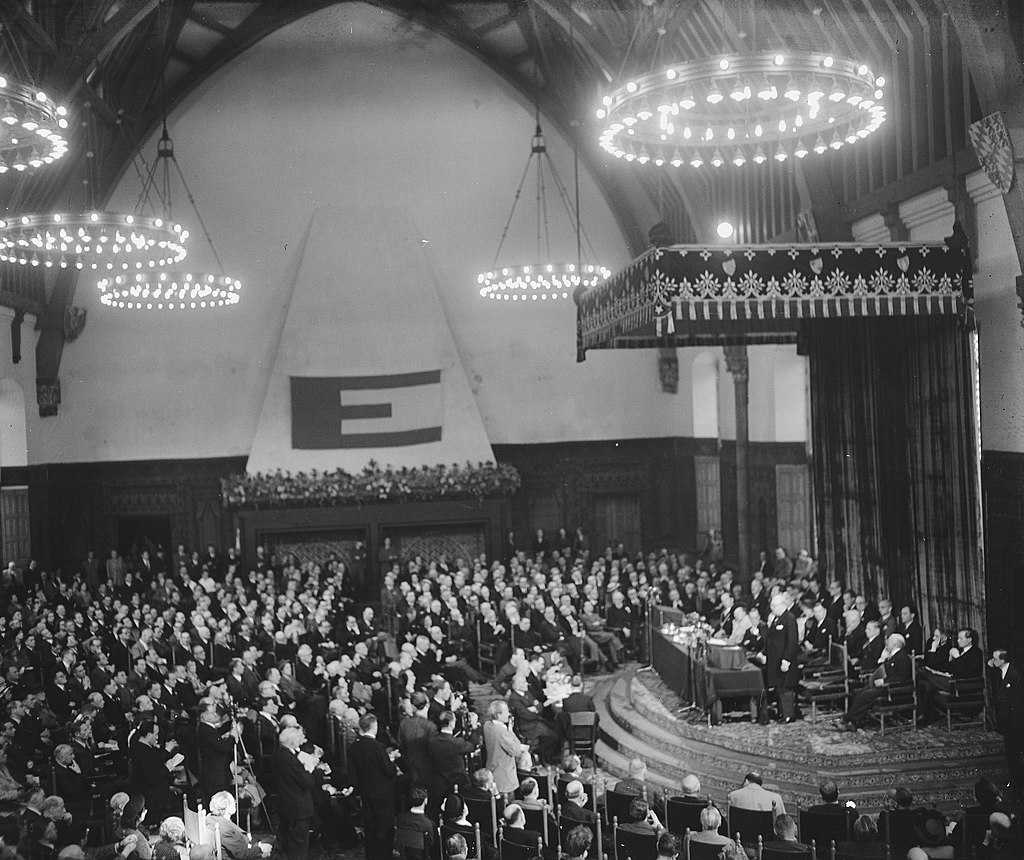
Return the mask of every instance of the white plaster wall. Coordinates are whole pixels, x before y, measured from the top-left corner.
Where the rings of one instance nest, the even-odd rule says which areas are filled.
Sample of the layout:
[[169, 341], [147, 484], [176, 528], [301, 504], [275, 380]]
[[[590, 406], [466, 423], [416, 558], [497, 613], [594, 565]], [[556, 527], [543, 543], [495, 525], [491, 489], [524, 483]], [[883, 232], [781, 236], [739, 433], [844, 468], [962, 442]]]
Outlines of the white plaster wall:
[[[271, 35], [210, 78], [169, 118], [176, 151], [228, 270], [246, 283], [242, 305], [230, 313], [201, 317], [115, 313], [99, 305], [91, 279], [82, 277], [75, 300], [91, 314], [83, 336], [65, 349], [62, 368], [63, 400], [58, 418], [38, 420], [34, 404], [34, 373], [23, 383], [29, 404], [29, 458], [32, 463], [246, 455], [251, 447], [285, 316], [288, 292], [301, 258], [301, 242], [316, 208], [356, 200], [363, 206], [403, 207], [421, 231], [440, 299], [491, 444], [694, 435], [690, 363], [681, 349], [679, 393], [662, 393], [654, 351], [592, 351], [584, 364], [575, 363], [575, 307], [507, 307], [477, 297], [474, 274], [489, 266], [529, 149], [533, 109], [494, 72], [444, 38], [369, 5], [350, 3], [329, 7]], [[628, 261], [626, 246], [610, 210], [586, 171], [582, 178], [583, 221], [603, 264], [616, 270]], [[752, 409], [752, 439], [773, 439], [772, 375], [755, 364], [751, 382], [763, 386]], [[533, 223], [523, 216], [514, 225], [502, 261], [534, 262]], [[202, 270], [213, 263], [183, 196], [179, 195], [175, 215], [193, 231], [190, 266]], [[552, 199], [552, 256], [572, 260], [576, 247], [566, 219]], [[549, 124], [548, 147], [564, 181], [572, 177], [571, 149]], [[720, 373], [719, 420], [723, 435], [733, 435], [731, 379]], [[131, 207], [138, 193], [138, 178], [129, 170], [113, 198], [112, 207]], [[366, 255], [367, 249], [338, 235], [352, 255]], [[26, 336], [26, 362], [31, 362], [35, 337]], [[381, 319], [380, 337], [388, 339], [388, 320]], [[152, 158], [156, 137], [144, 149]], [[521, 216], [532, 209], [524, 198]]]
[[978, 233], [977, 268], [975, 275], [976, 312], [978, 325], [981, 393], [982, 445], [985, 450], [1024, 452], [1024, 336], [1015, 288], [1015, 280], [1020, 270], [1002, 196], [981, 195], [976, 210]]

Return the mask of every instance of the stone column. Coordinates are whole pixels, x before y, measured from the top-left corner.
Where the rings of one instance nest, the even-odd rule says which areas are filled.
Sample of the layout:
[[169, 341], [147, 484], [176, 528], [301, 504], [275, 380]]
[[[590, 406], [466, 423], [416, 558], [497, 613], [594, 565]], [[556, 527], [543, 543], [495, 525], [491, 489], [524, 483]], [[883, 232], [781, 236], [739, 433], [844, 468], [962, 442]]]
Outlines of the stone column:
[[738, 575], [743, 582], [751, 575], [749, 552], [749, 495], [748, 458], [749, 436], [748, 407], [748, 384], [749, 378], [748, 353], [746, 344], [724, 346], [727, 370], [733, 377], [735, 401], [735, 430], [737, 537], [737, 549]]

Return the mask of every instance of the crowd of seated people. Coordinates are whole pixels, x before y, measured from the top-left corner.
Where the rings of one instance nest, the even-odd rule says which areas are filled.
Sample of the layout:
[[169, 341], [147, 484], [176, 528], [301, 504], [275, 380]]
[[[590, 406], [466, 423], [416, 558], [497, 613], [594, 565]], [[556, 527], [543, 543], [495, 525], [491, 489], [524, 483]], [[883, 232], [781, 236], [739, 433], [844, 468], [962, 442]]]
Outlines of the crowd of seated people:
[[[977, 631], [965, 627], [947, 632], [938, 624], [926, 641], [915, 605], [907, 603], [897, 608], [889, 599], [872, 600], [832, 579], [822, 589], [816, 562], [802, 549], [794, 562], [780, 546], [771, 562], [764, 553], [747, 586], [736, 582], [733, 570], [700, 560], [690, 564], [669, 553], [646, 559], [657, 603], [706, 622], [720, 640], [743, 647], [752, 661], [764, 669], [766, 690], [793, 695], [798, 687], [801, 667], [809, 674], [832, 660], [831, 643], [844, 645], [851, 690], [841, 724], [852, 732], [867, 726], [875, 706], [891, 689], [907, 687], [916, 674], [918, 727], [933, 722], [959, 681], [978, 680], [978, 700], [986, 663]], [[996, 648], [987, 664], [1005, 683], [993, 684], [994, 694], [1013, 686], [1005, 696], [1010, 726], [1020, 715], [1019, 675], [1015, 672], [1005, 651]], [[769, 622], [784, 640], [785, 667], [772, 678]], [[1007, 750], [1013, 776], [1020, 781], [1020, 749]], [[780, 607], [796, 621], [785, 630], [775, 622]], [[785, 697], [780, 695], [780, 716], [800, 718], [796, 708], [785, 714]], [[1008, 744], [1019, 745], [1019, 741], [1008, 736]]]
[[[250, 560], [235, 550], [152, 552], [100, 562], [93, 553], [70, 573], [10, 565], [0, 573], [0, 699], [6, 709], [0, 737], [0, 829], [6, 852], [30, 860], [66, 857], [205, 858], [212, 850], [238, 860], [266, 856], [271, 846], [249, 835], [254, 826], [276, 830], [276, 851], [290, 858], [307, 857], [310, 834], [326, 846], [354, 844], [361, 835], [370, 860], [391, 858], [396, 832], [446, 851], [467, 848], [444, 834], [448, 826], [465, 840], [474, 838], [482, 801], [495, 798], [496, 814], [513, 841], [530, 842], [550, 779], [532, 765], [562, 764], [557, 806], [539, 817], [564, 853], [586, 855], [605, 834], [604, 787], [587, 781], [579, 758], [568, 755], [572, 713], [594, 711], [579, 674], [644, 655], [647, 605], [652, 598], [715, 617], [728, 636], [756, 637], [777, 593], [799, 598], [818, 593], [813, 563], [803, 555], [796, 565], [777, 553], [746, 589], [732, 582], [731, 572], [687, 565], [685, 558], [665, 552], [630, 558], [619, 544], [591, 558], [584, 533], [549, 540], [539, 533], [528, 551], [512, 546], [504, 559], [388, 561], [378, 606], [356, 603], [354, 581], [341, 559], [301, 563], [258, 549]], [[638, 770], [621, 790], [639, 797], [622, 815], [623, 832], [638, 838], [660, 833], [668, 810], [645, 800], [644, 775]], [[837, 615], [823, 597], [797, 618], [801, 634], [835, 624]], [[470, 707], [469, 684], [492, 676], [500, 697], [480, 716]], [[203, 809], [200, 827], [188, 811]], [[805, 576], [788, 583], [800, 564]]]

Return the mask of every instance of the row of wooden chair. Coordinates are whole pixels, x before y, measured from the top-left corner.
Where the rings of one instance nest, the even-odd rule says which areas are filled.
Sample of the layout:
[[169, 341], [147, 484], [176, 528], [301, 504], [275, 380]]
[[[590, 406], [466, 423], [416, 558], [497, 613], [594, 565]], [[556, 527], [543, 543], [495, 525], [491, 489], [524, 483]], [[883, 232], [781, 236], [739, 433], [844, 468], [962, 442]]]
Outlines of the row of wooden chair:
[[[801, 695], [802, 701], [810, 707], [811, 721], [816, 722], [818, 711], [823, 705], [845, 713], [854, 692], [871, 677], [869, 672], [856, 677], [851, 676], [848, 649], [844, 643], [830, 642], [828, 662], [820, 666], [806, 666]], [[935, 703], [944, 714], [948, 731], [952, 731], [955, 725], [984, 727], [986, 723], [988, 696], [986, 678], [982, 676], [968, 679], [943, 678], [944, 689], [940, 691]], [[911, 679], [909, 684], [886, 686], [883, 697], [873, 706], [872, 715], [878, 719], [881, 733], [885, 733], [886, 721], [901, 716], [909, 715], [912, 727], [916, 730], [919, 717], [918, 668], [923, 659], [919, 654], [911, 662]], [[960, 718], [954, 723], [954, 715]]]

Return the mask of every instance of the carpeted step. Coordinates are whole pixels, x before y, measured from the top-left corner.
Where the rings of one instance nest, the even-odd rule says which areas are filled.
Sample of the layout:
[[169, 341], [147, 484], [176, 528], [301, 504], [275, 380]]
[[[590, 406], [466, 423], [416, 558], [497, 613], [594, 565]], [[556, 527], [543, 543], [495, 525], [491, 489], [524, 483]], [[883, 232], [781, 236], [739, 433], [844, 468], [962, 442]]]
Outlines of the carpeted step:
[[[860, 808], [877, 809], [883, 806], [893, 787], [908, 786], [920, 803], [951, 811], [969, 797], [970, 788], [979, 775], [997, 773], [1002, 769], [997, 753], [983, 736], [908, 735], [902, 743], [896, 735], [849, 739], [835, 731], [834, 720], [820, 719], [818, 724], [765, 728], [749, 724], [710, 728], [704, 724], [687, 722], [637, 684], [655, 686], [663, 696], [656, 677], [628, 674], [595, 688], [595, 703], [601, 718], [598, 760], [612, 774], [624, 775], [630, 757], [639, 756], [647, 761], [651, 781], [675, 790], [686, 773], [695, 772], [712, 798], [721, 803], [749, 769], [761, 770], [768, 784], [780, 792], [786, 802], [805, 806], [817, 801], [817, 786], [823, 778], [834, 778], [843, 788], [844, 796], [855, 800]], [[889, 745], [896, 751], [871, 750], [869, 742]], [[845, 753], [834, 754], [844, 743], [849, 745]], [[800, 748], [805, 737], [810, 739], [807, 749]]]

